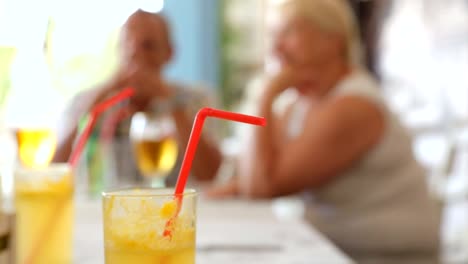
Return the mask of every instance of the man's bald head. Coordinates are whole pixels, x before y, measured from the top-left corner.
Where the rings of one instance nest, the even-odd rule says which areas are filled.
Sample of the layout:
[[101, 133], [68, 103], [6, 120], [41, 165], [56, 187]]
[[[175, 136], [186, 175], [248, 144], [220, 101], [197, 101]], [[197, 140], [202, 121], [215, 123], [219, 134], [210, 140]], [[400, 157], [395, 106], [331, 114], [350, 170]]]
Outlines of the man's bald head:
[[161, 14], [148, 12], [139, 9], [130, 16], [126, 21], [123, 28], [123, 31], [133, 30], [134, 27], [139, 27], [141, 26], [146, 27], [150, 27], [150, 29], [154, 30], [155, 34], [161, 34], [161, 37], [164, 38], [169, 46], [171, 45], [171, 40], [169, 24], [166, 20]]
[[121, 52], [123, 63], [133, 64], [140, 67], [151, 67], [160, 70], [172, 57], [172, 48], [169, 25], [168, 24], [164, 17], [158, 14], [138, 10], [129, 17], [122, 28], [121, 37]]

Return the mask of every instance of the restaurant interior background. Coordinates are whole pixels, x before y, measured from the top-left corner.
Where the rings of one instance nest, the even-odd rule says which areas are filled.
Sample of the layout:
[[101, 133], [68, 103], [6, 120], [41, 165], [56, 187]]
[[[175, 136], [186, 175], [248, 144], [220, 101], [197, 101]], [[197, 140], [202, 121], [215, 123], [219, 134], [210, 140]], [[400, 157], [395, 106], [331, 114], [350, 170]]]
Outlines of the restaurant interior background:
[[[119, 28], [129, 13], [138, 6], [155, 12], [162, 11], [169, 18], [176, 47], [176, 57], [166, 73], [170, 78], [189, 83], [197, 83], [219, 97], [222, 108], [237, 109], [249, 83], [264, 66], [265, 46], [263, 16], [267, 0], [172, 0], [132, 1], [120, 0], [82, 1], [46, 0], [42, 1], [24, 0], [0, 0], [0, 117], [14, 126], [55, 122], [59, 112], [73, 95], [96, 84], [110, 76], [117, 64], [115, 53]], [[468, 114], [468, 0], [393, 0], [391, 5], [382, 13], [378, 29], [378, 71], [385, 96], [392, 108], [413, 131], [415, 139], [414, 148], [418, 158], [427, 166], [429, 182], [440, 201], [447, 206], [446, 227], [446, 239], [450, 257], [468, 261]], [[232, 127], [224, 127], [226, 153], [236, 153], [235, 144], [231, 144]]]

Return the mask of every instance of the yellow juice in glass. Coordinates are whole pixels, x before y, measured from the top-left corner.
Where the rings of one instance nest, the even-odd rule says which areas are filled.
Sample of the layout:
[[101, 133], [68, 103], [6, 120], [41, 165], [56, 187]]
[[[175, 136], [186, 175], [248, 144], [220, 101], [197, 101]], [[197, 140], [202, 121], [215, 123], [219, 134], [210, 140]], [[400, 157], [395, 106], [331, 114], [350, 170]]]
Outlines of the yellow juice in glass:
[[196, 192], [192, 190], [186, 191], [179, 215], [174, 219], [171, 230], [171, 236], [163, 236], [166, 222], [175, 215], [177, 208], [171, 189], [135, 189], [104, 193], [103, 202], [105, 264], [127, 264], [131, 263], [148, 264], [195, 264], [196, 220]]
[[20, 168], [16, 170], [15, 181], [16, 235], [16, 263], [21, 264], [37, 264], [72, 263], [72, 235], [73, 213], [73, 180], [70, 167], [66, 164], [51, 164], [50, 166], [42, 169], [32, 169]]
[[136, 156], [138, 167], [140, 171], [144, 176], [151, 177], [164, 177], [168, 175], [176, 164], [178, 153], [178, 148], [177, 141], [171, 137], [167, 137], [157, 140], [150, 139], [134, 140], [134, 149]]
[[49, 164], [52, 159], [56, 149], [56, 138], [55, 134], [52, 129], [48, 128], [20, 128], [16, 130], [16, 136], [18, 147], [18, 152], [20, 160], [23, 165], [27, 167], [45, 167]]

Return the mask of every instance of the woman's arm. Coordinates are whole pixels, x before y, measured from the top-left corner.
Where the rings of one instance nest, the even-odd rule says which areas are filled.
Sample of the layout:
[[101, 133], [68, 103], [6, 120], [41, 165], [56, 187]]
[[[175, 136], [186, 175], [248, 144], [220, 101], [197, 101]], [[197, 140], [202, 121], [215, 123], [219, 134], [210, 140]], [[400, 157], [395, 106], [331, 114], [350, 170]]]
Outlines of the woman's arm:
[[[348, 169], [378, 142], [384, 130], [384, 116], [379, 107], [375, 104], [361, 97], [349, 96], [322, 103], [313, 115], [307, 115], [302, 134], [280, 148], [276, 147], [273, 141], [273, 130], [271, 125], [265, 128], [255, 128], [251, 138], [251, 144], [246, 147], [247, 153], [242, 157], [239, 188], [241, 194], [251, 197], [270, 197], [298, 192], [305, 189], [318, 187], [328, 182], [340, 173]], [[260, 114], [268, 118], [272, 118], [272, 103], [275, 95], [267, 95], [260, 105]]]

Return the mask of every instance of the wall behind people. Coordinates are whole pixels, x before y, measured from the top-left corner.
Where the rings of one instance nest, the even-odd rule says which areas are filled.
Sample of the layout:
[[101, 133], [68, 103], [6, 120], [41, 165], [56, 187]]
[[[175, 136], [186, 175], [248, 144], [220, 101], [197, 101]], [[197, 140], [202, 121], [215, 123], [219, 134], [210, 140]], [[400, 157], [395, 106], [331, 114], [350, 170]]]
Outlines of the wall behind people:
[[173, 1], [165, 0], [163, 11], [171, 25], [172, 35], [176, 51], [174, 60], [169, 67], [167, 73], [168, 77], [177, 80], [189, 83], [197, 83], [201, 82], [212, 87], [218, 87], [219, 65], [219, 0], [195, 0]]

